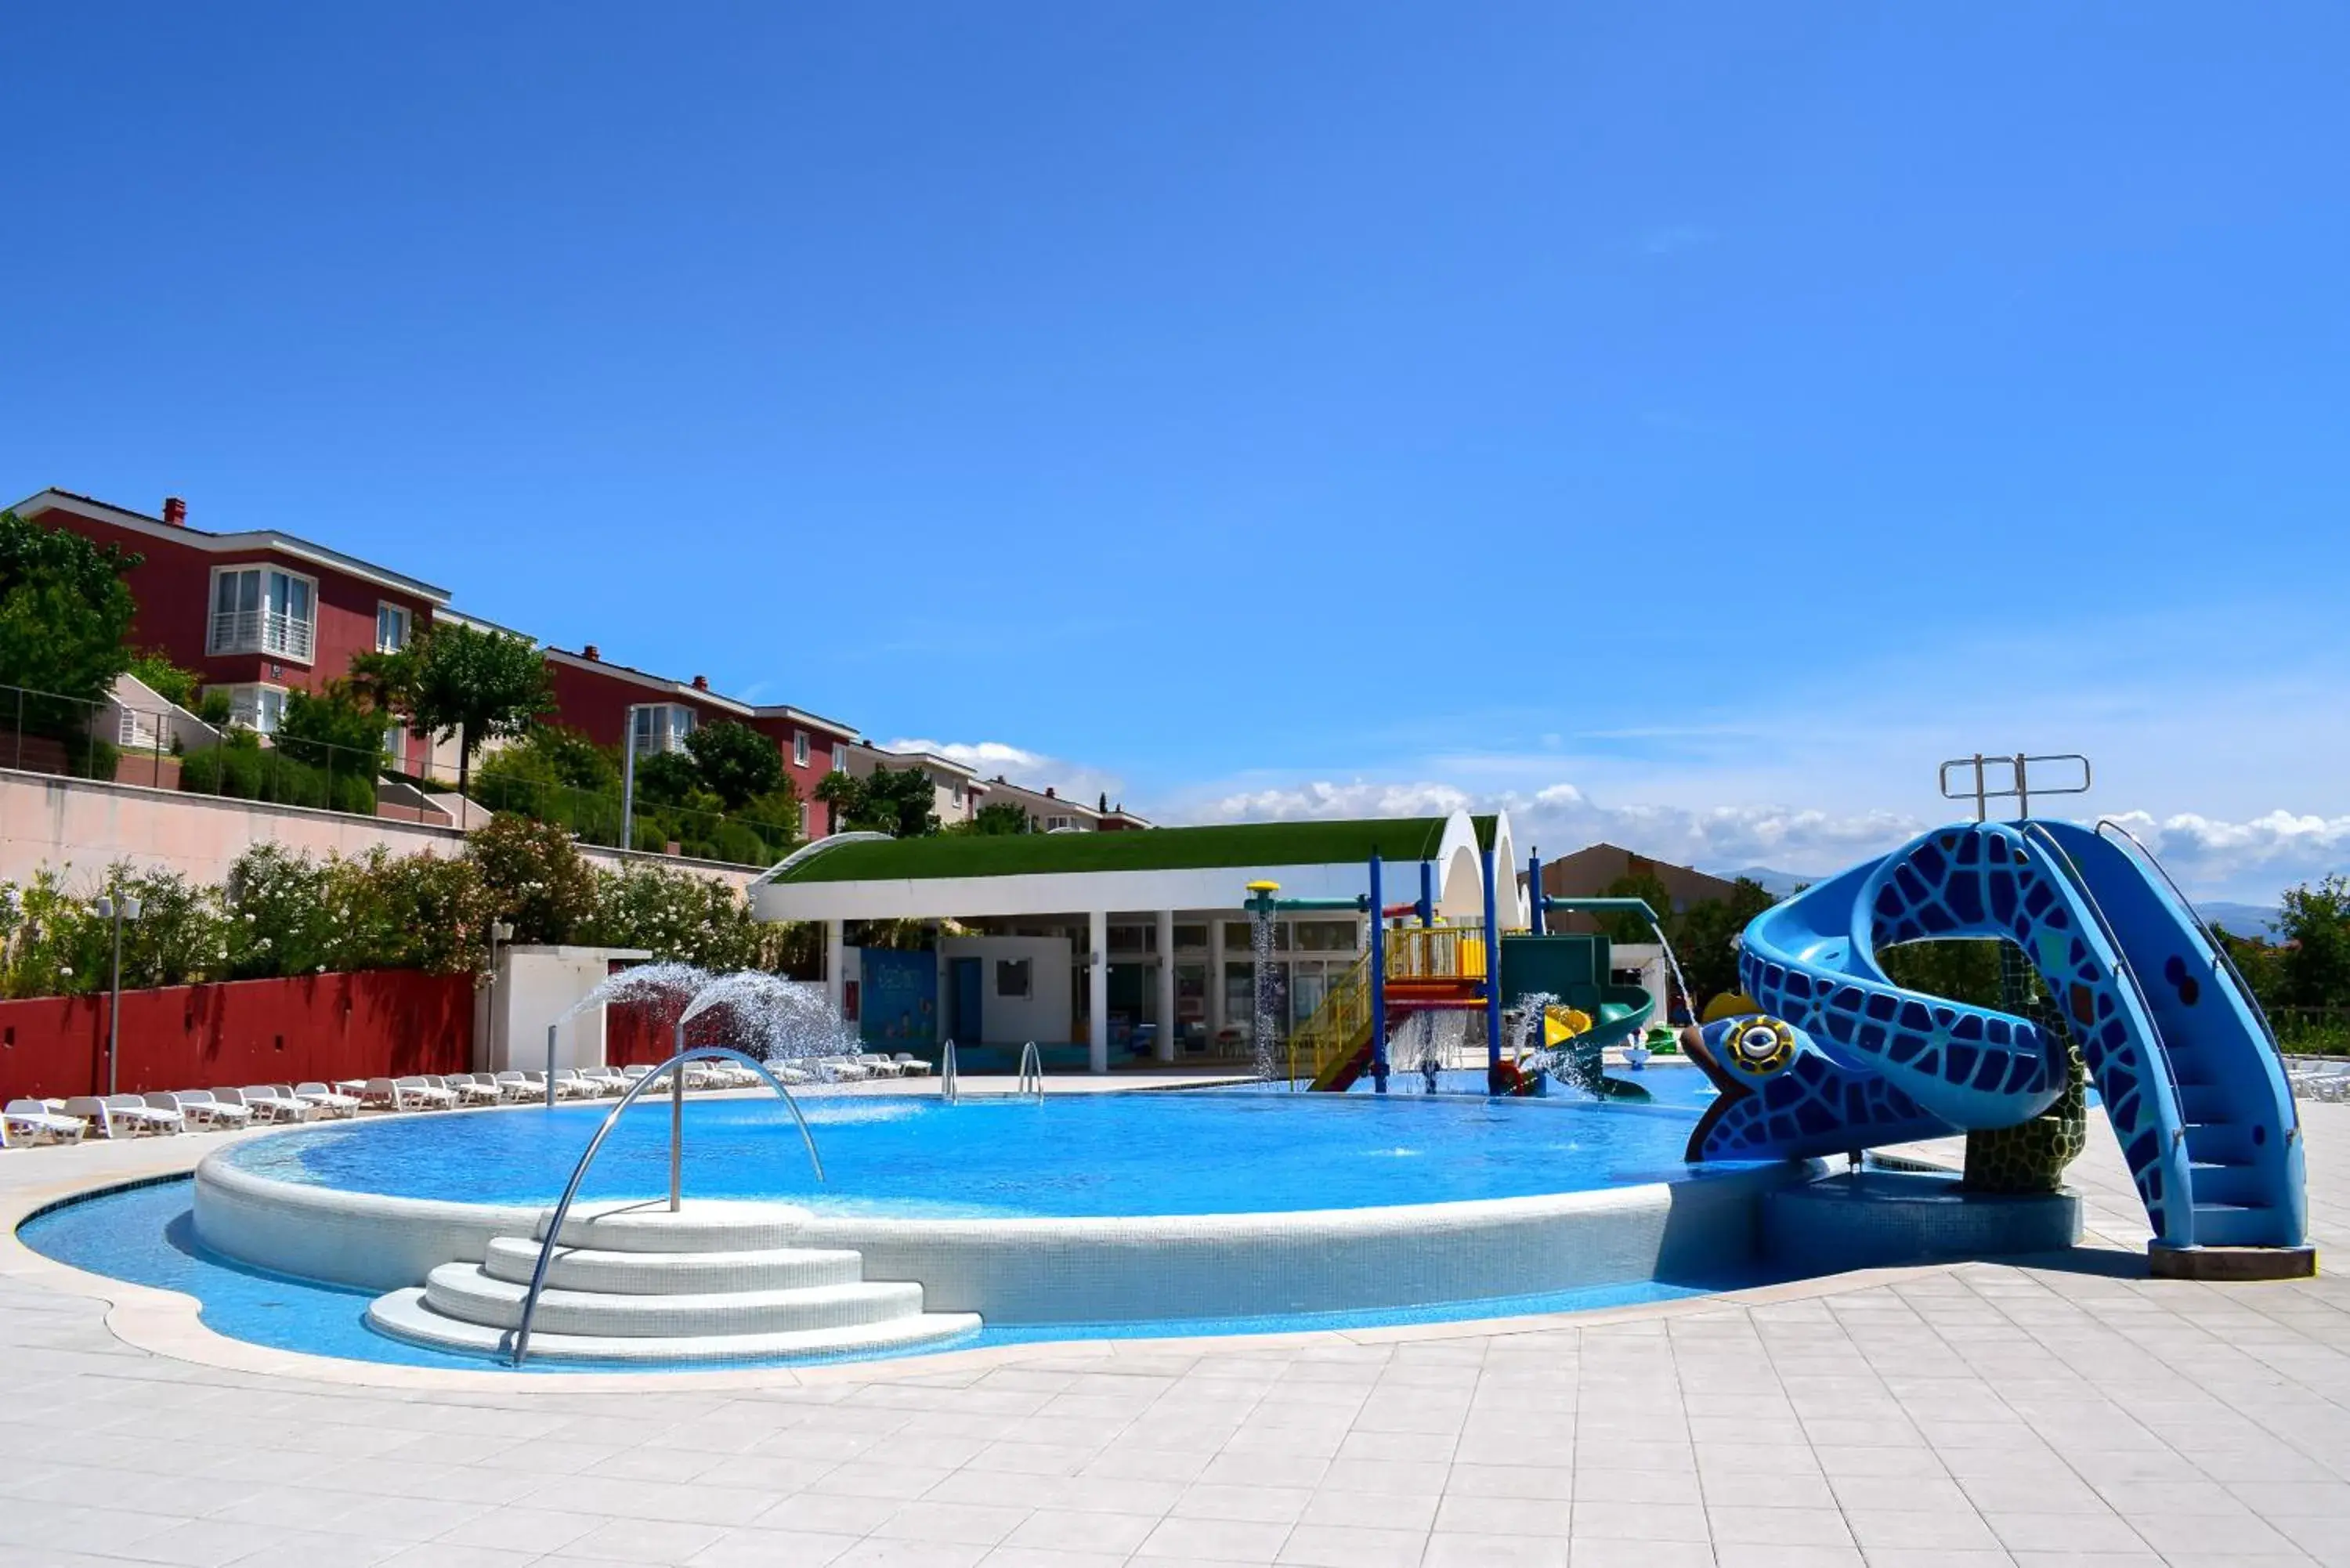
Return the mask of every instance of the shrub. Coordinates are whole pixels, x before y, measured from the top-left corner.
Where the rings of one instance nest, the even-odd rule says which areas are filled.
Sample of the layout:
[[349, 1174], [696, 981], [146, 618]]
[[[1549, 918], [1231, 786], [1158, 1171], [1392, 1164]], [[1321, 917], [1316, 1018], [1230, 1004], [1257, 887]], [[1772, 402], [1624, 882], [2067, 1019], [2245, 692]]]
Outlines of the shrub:
[[221, 745], [187, 755], [181, 761], [180, 785], [182, 791], [372, 815], [376, 805], [376, 770], [363, 761], [311, 748], [321, 764], [307, 763], [283, 750], [264, 747], [252, 731], [233, 730]]
[[721, 721], [696, 727], [686, 737], [687, 749], [702, 785], [719, 797], [725, 810], [734, 811], [783, 787], [785, 782], [780, 750], [775, 741], [738, 722]]
[[598, 873], [598, 912], [584, 932], [585, 940], [602, 945], [647, 949], [659, 959], [691, 962], [713, 971], [775, 968], [785, 951], [785, 928], [756, 922], [744, 898], [725, 883], [687, 870], [634, 864], [619, 872]]
[[391, 720], [347, 680], [328, 680], [320, 693], [290, 691], [275, 740], [279, 755], [310, 766], [368, 777], [372, 794], [373, 776], [382, 766], [384, 736]]
[[512, 921], [517, 942], [567, 943], [595, 913], [597, 896], [596, 874], [578, 853], [568, 833], [560, 826], [502, 813], [469, 836], [470, 855], [478, 869], [494, 916]]
[[270, 842], [253, 846], [237, 858], [221, 891], [227, 928], [226, 969], [231, 979], [260, 978], [324, 971], [338, 953], [338, 920], [329, 900], [329, 870], [304, 854]]
[[[167, 701], [195, 711], [201, 675], [175, 665], [161, 649], [144, 649], [133, 651], [128, 672]], [[220, 693], [224, 716], [229, 699], [227, 692]]]

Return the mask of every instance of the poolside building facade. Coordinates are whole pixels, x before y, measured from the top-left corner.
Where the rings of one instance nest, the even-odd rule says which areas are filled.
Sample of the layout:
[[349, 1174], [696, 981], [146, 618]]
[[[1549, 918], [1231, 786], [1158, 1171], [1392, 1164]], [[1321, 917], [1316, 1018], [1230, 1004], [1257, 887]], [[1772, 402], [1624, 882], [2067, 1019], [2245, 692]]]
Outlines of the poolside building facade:
[[[1284, 898], [1365, 900], [1373, 856], [1381, 861], [1383, 903], [1390, 909], [1428, 898], [1430, 917], [1455, 927], [1482, 927], [1490, 903], [1502, 930], [1526, 924], [1507, 815], [1250, 824], [1118, 833], [1058, 833], [897, 840], [850, 834], [811, 845], [753, 883], [753, 911], [762, 919], [821, 921], [826, 932], [826, 978], [835, 1002], [873, 1043], [920, 1052], [951, 1037], [961, 1049], [1014, 1050], [1026, 1040], [1063, 1047], [1096, 1073], [1129, 1055], [1139, 1033], [1148, 1055], [1160, 1062], [1247, 1055], [1253, 1046], [1259, 967], [1247, 906], [1250, 882], [1278, 882]], [[1273, 949], [1262, 958], [1275, 999], [1272, 1025], [1280, 1035], [1310, 1016], [1365, 953], [1372, 922], [1367, 907], [1285, 913], [1272, 922]], [[927, 927], [925, 946], [904, 948], [906, 921]], [[884, 922], [889, 944], [865, 940], [867, 928]]]

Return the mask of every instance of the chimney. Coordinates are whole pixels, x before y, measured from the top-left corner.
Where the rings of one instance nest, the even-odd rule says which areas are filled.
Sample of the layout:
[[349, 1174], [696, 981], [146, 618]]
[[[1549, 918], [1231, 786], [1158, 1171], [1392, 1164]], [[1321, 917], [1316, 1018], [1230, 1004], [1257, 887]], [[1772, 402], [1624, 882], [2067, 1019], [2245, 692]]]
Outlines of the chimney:
[[167, 496], [162, 503], [162, 519], [167, 524], [181, 527], [186, 526], [186, 504], [183, 499], [176, 496]]
[[598, 645], [591, 643], [588, 643], [583, 646], [581, 652], [583, 658], [589, 661], [600, 661], [600, 654]]
[[1055, 786], [1047, 785], [1044, 792], [1045, 795], [1048, 798], [1056, 798], [1056, 794]]
[[706, 692], [711, 689], [706, 675], [696, 674], [691, 678], [691, 684], [695, 691]]

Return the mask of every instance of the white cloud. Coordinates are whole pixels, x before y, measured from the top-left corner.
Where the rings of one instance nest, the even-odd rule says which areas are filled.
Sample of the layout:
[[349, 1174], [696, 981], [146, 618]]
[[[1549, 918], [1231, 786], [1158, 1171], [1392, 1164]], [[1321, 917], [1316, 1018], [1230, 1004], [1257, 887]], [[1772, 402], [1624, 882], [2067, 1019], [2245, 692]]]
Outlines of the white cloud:
[[987, 781], [1002, 776], [1013, 784], [1037, 790], [1051, 786], [1066, 798], [1087, 802], [1103, 794], [1118, 805], [1124, 802], [1124, 783], [1120, 775], [999, 741], [960, 742], [906, 737], [886, 742], [882, 749], [896, 752], [928, 752], [973, 768]]
[[[1574, 783], [1559, 782], [1538, 789], [1473, 792], [1445, 783], [1357, 781], [1263, 785], [1208, 797], [1177, 815], [1189, 821], [1235, 821], [1444, 814], [1457, 809], [1508, 811], [1519, 844], [1556, 857], [1602, 840], [1669, 860], [1722, 871], [1757, 866], [1817, 877], [1891, 848], [1940, 820], [1887, 810], [1836, 811], [1774, 804], [1703, 806], [1597, 801]], [[2158, 854], [2181, 885], [2197, 897], [2242, 896], [2268, 901], [2283, 887], [2350, 867], [2350, 816], [2331, 818], [2279, 810], [2238, 823], [2187, 813], [2159, 819], [2143, 811], [2114, 815]]]

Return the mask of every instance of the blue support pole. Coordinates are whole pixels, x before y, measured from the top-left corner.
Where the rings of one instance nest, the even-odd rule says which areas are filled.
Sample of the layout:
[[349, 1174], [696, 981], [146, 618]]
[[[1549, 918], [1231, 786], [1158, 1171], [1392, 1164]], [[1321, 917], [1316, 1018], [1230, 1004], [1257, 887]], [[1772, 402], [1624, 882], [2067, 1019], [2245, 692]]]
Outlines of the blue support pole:
[[1530, 853], [1528, 866], [1528, 889], [1530, 911], [1530, 929], [1534, 935], [1545, 935], [1546, 928], [1544, 889], [1542, 884], [1542, 864], [1537, 848]]
[[1375, 852], [1369, 860], [1370, 950], [1369, 958], [1372, 1065], [1376, 1094], [1387, 1094], [1389, 1070], [1386, 1021], [1384, 921], [1382, 888], [1382, 865], [1380, 857]]
[[1434, 868], [1431, 863], [1424, 860], [1419, 864], [1419, 879], [1420, 888], [1417, 911], [1422, 929], [1434, 926]]
[[1489, 1093], [1501, 1094], [1507, 1090], [1502, 1077], [1502, 1039], [1501, 945], [1498, 919], [1495, 854], [1489, 846], [1482, 852], [1484, 939], [1486, 963], [1486, 1004], [1489, 1068]]

